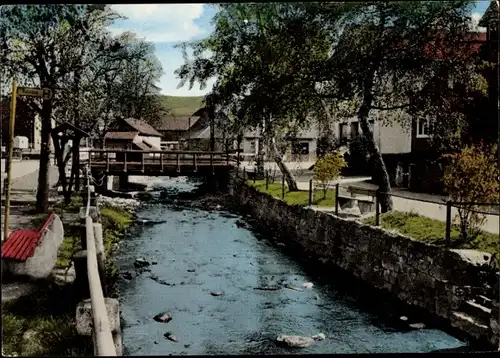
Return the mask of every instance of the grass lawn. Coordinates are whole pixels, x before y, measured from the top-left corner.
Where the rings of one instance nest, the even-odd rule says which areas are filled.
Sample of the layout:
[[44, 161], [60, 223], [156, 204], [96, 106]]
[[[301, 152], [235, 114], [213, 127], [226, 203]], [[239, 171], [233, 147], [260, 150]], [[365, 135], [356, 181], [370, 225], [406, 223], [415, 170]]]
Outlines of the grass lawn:
[[[256, 180], [255, 183], [251, 180], [247, 180], [247, 184], [256, 188], [260, 191], [270, 194], [281, 199], [282, 193], [281, 183], [269, 183], [268, 189], [266, 191], [266, 184], [265, 180]], [[328, 189], [325, 200], [323, 197], [323, 191], [316, 189], [313, 196], [313, 205], [324, 207], [334, 207], [335, 203], [335, 189]], [[290, 205], [309, 205], [309, 192], [307, 191], [289, 192], [287, 187], [285, 187], [285, 202]]]
[[[2, 353], [26, 356], [81, 356], [91, 354], [93, 348], [90, 337], [82, 337], [76, 332], [75, 319], [75, 310], [79, 300], [72, 285], [59, 286], [50, 282], [40, 282], [41, 286], [36, 293], [25, 296], [13, 301], [2, 303]], [[109, 258], [113, 249], [113, 244], [118, 241], [132, 221], [132, 215], [122, 209], [111, 207], [101, 207], [101, 214], [106, 252], [106, 256]], [[81, 242], [78, 230], [74, 230], [70, 227], [65, 230], [65, 237], [59, 249], [56, 267], [61, 268], [70, 267], [74, 252], [81, 250]], [[109, 296], [116, 297], [116, 280], [118, 272], [115, 263], [112, 259], [107, 259], [105, 267]], [[77, 213], [81, 203], [81, 198], [76, 196], [68, 206], [60, 205], [56, 210], [61, 216], [65, 213]], [[33, 226], [37, 227], [45, 220], [47, 215], [38, 215], [33, 220]]]
[[[441, 221], [424, 217], [414, 213], [394, 212], [381, 214], [380, 220], [382, 228], [395, 230], [405, 235], [420, 241], [433, 244], [444, 244], [445, 240], [445, 235], [446, 223]], [[497, 254], [497, 261], [500, 255], [499, 235], [482, 232], [475, 240], [470, 243], [461, 245], [457, 248], [468, 249], [474, 249]], [[452, 242], [459, 237], [459, 232], [457, 228], [452, 226], [451, 237]], [[375, 217], [364, 219], [364, 222], [373, 225], [375, 224]]]
[[186, 96], [182, 97], [178, 96], [172, 96], [162, 95], [160, 98], [162, 104], [165, 109], [169, 111], [172, 115], [177, 116], [191, 116], [194, 112], [203, 107], [203, 103], [202, 103], [204, 96]]

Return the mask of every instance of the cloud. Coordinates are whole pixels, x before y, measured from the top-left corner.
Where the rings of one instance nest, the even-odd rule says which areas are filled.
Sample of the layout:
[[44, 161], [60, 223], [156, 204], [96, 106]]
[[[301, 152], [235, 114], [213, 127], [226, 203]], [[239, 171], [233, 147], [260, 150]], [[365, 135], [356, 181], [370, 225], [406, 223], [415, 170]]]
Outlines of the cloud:
[[482, 14], [478, 12], [475, 12], [471, 14], [471, 24], [470, 26], [472, 31], [482, 32], [486, 32], [486, 28], [482, 27], [479, 27], [478, 24], [481, 18], [482, 18]]
[[139, 4], [135, 5], [111, 5], [112, 9], [116, 11], [127, 18], [127, 20], [119, 20], [109, 28], [113, 33], [118, 34], [128, 30], [136, 33], [138, 37], [157, 43], [176, 42], [186, 41], [199, 36], [205, 34], [206, 30], [199, 26], [194, 20], [201, 18], [204, 8], [204, 4]]

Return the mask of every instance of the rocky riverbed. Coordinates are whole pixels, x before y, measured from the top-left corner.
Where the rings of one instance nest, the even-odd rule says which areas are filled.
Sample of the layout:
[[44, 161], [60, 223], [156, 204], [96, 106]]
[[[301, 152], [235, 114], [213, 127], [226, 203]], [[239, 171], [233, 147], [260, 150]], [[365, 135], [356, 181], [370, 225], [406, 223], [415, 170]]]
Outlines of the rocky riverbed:
[[277, 243], [253, 229], [252, 222], [229, 210], [230, 199], [223, 195], [204, 195], [195, 192], [198, 184], [180, 179], [158, 182], [146, 189], [152, 195], [148, 201], [135, 207], [135, 224], [123, 240], [116, 255], [120, 275], [119, 289], [122, 312], [125, 354], [131, 355], [200, 354], [258, 354], [428, 352], [439, 350], [467, 350], [467, 344], [395, 307], [388, 307], [371, 295], [369, 299], [349, 283], [349, 279], [334, 272], [311, 271], [295, 258], [284, 253], [286, 244]]

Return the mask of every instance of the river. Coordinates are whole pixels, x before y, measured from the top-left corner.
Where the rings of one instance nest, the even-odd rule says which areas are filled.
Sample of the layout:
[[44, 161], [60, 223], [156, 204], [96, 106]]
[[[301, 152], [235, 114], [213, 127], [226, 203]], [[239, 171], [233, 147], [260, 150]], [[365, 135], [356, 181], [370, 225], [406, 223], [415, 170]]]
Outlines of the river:
[[[385, 312], [376, 305], [366, 305], [372, 299], [348, 289], [342, 276], [312, 273], [299, 262], [283, 252], [283, 248], [272, 244], [261, 234], [257, 233], [237, 215], [225, 211], [223, 206], [211, 211], [187, 207], [164, 201], [159, 198], [194, 189], [196, 185], [180, 178], [157, 181], [153, 193], [157, 198], [141, 208], [137, 213], [139, 219], [120, 245], [116, 258], [120, 271], [131, 273], [132, 277], [120, 279], [120, 301], [122, 310], [124, 351], [125, 355], [184, 355], [346, 353], [427, 352], [445, 349], [466, 349], [467, 344], [438, 329], [410, 329], [407, 323], [418, 322], [411, 318], [405, 323], [399, 319], [401, 312]], [[279, 334], [309, 336], [322, 333], [327, 337], [322, 341], [315, 341], [310, 347], [302, 349], [283, 347], [275, 342]], [[150, 272], [134, 269], [134, 260], [143, 258], [151, 263]], [[160, 323], [153, 320], [154, 315], [167, 310], [173, 317], [169, 323]], [[285, 288], [275, 291], [259, 290], [264, 287], [284, 286], [287, 282], [302, 291]], [[176, 337], [178, 342], [171, 341], [163, 336], [168, 332]], [[313, 288], [303, 288], [305, 282], [313, 283]]]

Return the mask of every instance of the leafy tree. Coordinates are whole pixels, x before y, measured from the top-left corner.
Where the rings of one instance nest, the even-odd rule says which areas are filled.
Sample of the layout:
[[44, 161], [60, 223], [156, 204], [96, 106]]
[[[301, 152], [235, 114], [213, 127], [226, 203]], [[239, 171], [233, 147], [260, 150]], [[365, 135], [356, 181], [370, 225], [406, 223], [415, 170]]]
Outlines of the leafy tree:
[[[361, 129], [367, 139], [369, 153], [376, 168], [375, 177], [382, 192], [390, 193], [391, 188], [389, 178], [380, 150], [377, 146], [369, 125], [369, 117], [378, 115], [384, 117], [384, 113], [411, 108], [415, 98], [419, 97], [426, 83], [432, 78], [462, 73], [468, 68], [469, 56], [464, 56], [464, 50], [468, 45], [463, 43], [463, 35], [468, 30], [471, 1], [422, 2], [360, 2], [333, 4], [314, 3], [311, 7], [324, 21], [324, 26], [332, 29], [338, 36], [338, 40], [334, 45], [331, 58], [326, 62], [322, 72], [330, 75], [329, 83], [323, 87], [322, 93], [330, 93], [335, 97], [351, 101], [356, 105], [354, 113], [358, 118]], [[380, 197], [382, 212], [392, 210], [392, 199], [388, 193]]]
[[[217, 81], [211, 94], [211, 101], [227, 109], [239, 129], [255, 128], [270, 145], [270, 153], [283, 173], [291, 190], [297, 190], [296, 182], [292, 174], [283, 162], [283, 153], [277, 144], [276, 134], [286, 127], [305, 125], [311, 112], [321, 107], [315, 92], [315, 82], [307, 75], [296, 76], [300, 69], [315, 67], [317, 61], [327, 57], [329, 35], [319, 27], [314, 25], [314, 18], [308, 16], [302, 4], [285, 4], [267, 3], [265, 4], [229, 4], [219, 5], [219, 11], [214, 20], [216, 28], [213, 34], [206, 39], [194, 43], [184, 44], [184, 51], [188, 46], [193, 49], [194, 60], [189, 59], [185, 50], [185, 64], [176, 71], [181, 80], [180, 87], [188, 81], [191, 88], [197, 80], [203, 88], [208, 78], [217, 77]], [[259, 152], [257, 164], [261, 172], [263, 167], [263, 153]], [[211, 57], [203, 56], [207, 51], [214, 53]], [[306, 17], [311, 21], [303, 21]]]
[[339, 177], [342, 169], [347, 165], [341, 153], [337, 152], [333, 154], [328, 154], [318, 159], [314, 167], [314, 179], [321, 182], [323, 189], [323, 197], [325, 200], [328, 187], [328, 183], [333, 180]]
[[[16, 76], [22, 85], [26, 85], [51, 89], [54, 94], [53, 100], [29, 100], [31, 107], [42, 116], [42, 125], [40, 166], [37, 195], [37, 210], [41, 212], [46, 211], [48, 206], [48, 169], [50, 154], [51, 118], [69, 122], [76, 125], [85, 131], [95, 133], [99, 126], [105, 127], [110, 121], [125, 115], [142, 115], [146, 117], [155, 111], [152, 107], [148, 96], [153, 97], [152, 84], [158, 76], [158, 63], [152, 54], [151, 45], [140, 41], [134, 41], [133, 36], [113, 38], [107, 30], [107, 26], [120, 17], [106, 5], [88, 4], [86, 5], [49, 5], [45, 6], [25, 5], [2, 6], [0, 10], [0, 37], [2, 41], [1, 54], [5, 68], [9, 76]], [[59, 179], [67, 199], [71, 194], [71, 180], [67, 187], [65, 171], [65, 161], [62, 155], [62, 149], [54, 142], [59, 170]], [[78, 163], [74, 163], [73, 173], [78, 170]], [[73, 143], [76, 152], [79, 143]], [[140, 81], [132, 80], [140, 77]]]
[[480, 232], [480, 228], [485, 220], [485, 216], [477, 211], [485, 208], [474, 204], [477, 203], [492, 203], [492, 205], [498, 205], [498, 200], [500, 192], [499, 179], [499, 170], [497, 161], [498, 157], [498, 145], [487, 146], [482, 144], [476, 145], [465, 146], [459, 153], [443, 155], [449, 163], [445, 170], [444, 181], [445, 188], [449, 195], [451, 200], [458, 203], [465, 203], [457, 205], [458, 211], [457, 220], [458, 218], [461, 235], [461, 239], [466, 242], [474, 240]]

